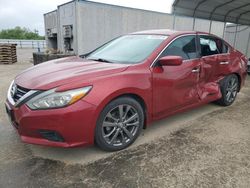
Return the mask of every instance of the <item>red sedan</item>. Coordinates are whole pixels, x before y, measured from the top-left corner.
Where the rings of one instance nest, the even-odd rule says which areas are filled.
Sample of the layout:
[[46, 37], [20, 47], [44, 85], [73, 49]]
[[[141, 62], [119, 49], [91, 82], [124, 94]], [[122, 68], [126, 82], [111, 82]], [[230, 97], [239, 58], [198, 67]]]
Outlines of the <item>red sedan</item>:
[[17, 130], [24, 142], [51, 146], [70, 147], [91, 145], [95, 143], [101, 148], [108, 151], [114, 151], [124, 149], [134, 142], [139, 135], [142, 129], [147, 127], [153, 121], [158, 120], [185, 110], [215, 101], [224, 106], [229, 106], [235, 101], [237, 94], [244, 84], [247, 73], [247, 60], [245, 56], [219, 37], [201, 32], [180, 32], [168, 30], [156, 30], [139, 32], [119, 37], [107, 43], [90, 53], [82, 56], [54, 60], [31, 68], [18, 75], [12, 83], [8, 92], [8, 97], [6, 103], [6, 110], [12, 123]]

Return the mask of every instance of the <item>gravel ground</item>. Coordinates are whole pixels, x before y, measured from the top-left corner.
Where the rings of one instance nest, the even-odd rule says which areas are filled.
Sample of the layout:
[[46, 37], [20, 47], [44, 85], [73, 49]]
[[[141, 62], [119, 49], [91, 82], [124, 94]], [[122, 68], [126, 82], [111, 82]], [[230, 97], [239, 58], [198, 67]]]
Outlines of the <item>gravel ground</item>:
[[206, 105], [197, 109], [186, 112], [155, 123], [150, 128], [146, 129], [133, 146], [126, 150], [114, 153], [109, 153], [103, 152], [94, 147], [68, 149], [37, 146], [21, 143], [19, 138], [14, 129], [10, 126], [4, 113], [3, 104], [7, 87], [9, 83], [17, 73], [32, 65], [24, 61], [13, 65], [0, 65], [1, 84], [0, 87], [0, 167], [0, 187], [130, 187], [182, 187], [241, 187], [246, 188], [250, 187], [250, 102], [250, 79], [248, 78], [246, 86], [238, 96], [237, 101], [231, 107], [223, 108], [213, 104]]

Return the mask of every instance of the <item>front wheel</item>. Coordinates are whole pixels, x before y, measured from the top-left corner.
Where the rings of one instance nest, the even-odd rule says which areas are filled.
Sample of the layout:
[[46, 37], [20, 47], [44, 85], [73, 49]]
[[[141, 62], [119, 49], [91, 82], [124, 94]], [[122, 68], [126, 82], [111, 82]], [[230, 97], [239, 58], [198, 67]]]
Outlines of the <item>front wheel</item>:
[[230, 75], [224, 78], [221, 83], [221, 88], [222, 98], [217, 101], [217, 103], [223, 106], [228, 106], [232, 104], [235, 100], [236, 99], [239, 88], [239, 80], [237, 76], [233, 74], [234, 75]]
[[97, 145], [102, 149], [108, 151], [116, 151], [124, 149], [133, 143], [139, 135], [143, 127], [144, 121], [144, 115], [143, 110], [140, 104], [135, 99], [128, 97], [121, 97], [111, 102], [104, 108], [99, 117], [97, 122], [95, 134], [95, 140]]

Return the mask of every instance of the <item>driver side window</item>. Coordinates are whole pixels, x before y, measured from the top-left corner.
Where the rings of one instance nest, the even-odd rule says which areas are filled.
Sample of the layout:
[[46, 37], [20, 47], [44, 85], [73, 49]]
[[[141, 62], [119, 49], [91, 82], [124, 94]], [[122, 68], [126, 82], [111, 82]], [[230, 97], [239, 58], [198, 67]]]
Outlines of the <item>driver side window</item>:
[[196, 46], [196, 39], [195, 35], [191, 35], [189, 36], [185, 36], [178, 38], [171, 43], [162, 53], [159, 58], [172, 55], [175, 56], [180, 56], [184, 59], [182, 60], [186, 60], [198, 58]]

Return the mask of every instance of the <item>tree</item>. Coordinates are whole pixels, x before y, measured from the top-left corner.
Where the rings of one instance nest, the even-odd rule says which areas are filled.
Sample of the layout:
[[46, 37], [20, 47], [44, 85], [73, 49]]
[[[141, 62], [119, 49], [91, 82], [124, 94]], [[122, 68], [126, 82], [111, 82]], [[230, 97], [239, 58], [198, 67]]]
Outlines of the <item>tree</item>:
[[13, 29], [9, 29], [1, 30], [0, 33], [0, 39], [25, 39], [30, 40], [28, 39], [37, 40], [44, 40], [44, 37], [39, 35], [38, 31], [36, 30], [33, 32], [30, 30], [24, 27], [25, 28], [22, 28], [18, 26]]

